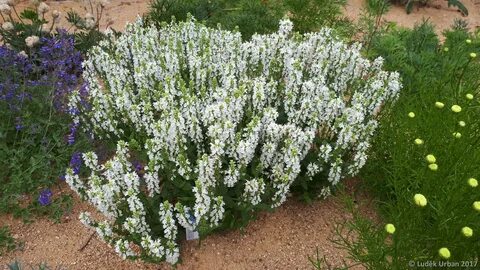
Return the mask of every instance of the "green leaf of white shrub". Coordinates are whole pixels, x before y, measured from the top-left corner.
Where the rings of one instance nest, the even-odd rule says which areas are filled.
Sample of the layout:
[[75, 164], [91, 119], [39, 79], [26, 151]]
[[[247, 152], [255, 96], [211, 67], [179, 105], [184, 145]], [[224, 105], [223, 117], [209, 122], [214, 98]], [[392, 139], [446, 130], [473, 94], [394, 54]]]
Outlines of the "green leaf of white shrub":
[[[124, 258], [146, 258], [174, 263], [178, 260], [177, 229], [178, 225], [192, 230], [220, 226], [226, 215], [282, 205], [294, 180], [323, 181], [324, 188], [320, 193], [325, 195], [343, 177], [354, 175], [365, 163], [371, 138], [377, 126], [377, 115], [384, 104], [395, 99], [401, 87], [398, 74], [382, 71], [382, 58], [371, 62], [361, 57], [360, 45], [349, 46], [332, 36], [330, 28], [301, 36], [291, 32], [293, 25], [289, 20], [281, 21], [279, 32], [268, 35], [254, 35], [250, 42], [243, 42], [239, 33], [208, 28], [193, 20], [166, 25], [159, 29], [147, 27], [140, 20], [128, 27], [121, 37], [112, 36], [92, 49], [84, 66], [84, 75], [89, 87], [91, 108], [87, 110], [78, 105], [78, 92], [72, 96], [70, 105], [80, 110], [74, 121], [80, 121], [98, 138], [118, 141], [116, 155], [102, 165], [98, 163], [96, 153], [84, 153], [84, 159], [92, 174], [85, 179], [67, 170], [67, 183], [106, 216], [106, 221], [94, 221], [86, 212], [80, 217], [84, 223], [95, 228], [102, 239], [113, 245]], [[131, 163], [132, 150], [127, 142], [132, 137], [141, 145], [140, 152], [148, 159], [143, 178], [136, 174]]]

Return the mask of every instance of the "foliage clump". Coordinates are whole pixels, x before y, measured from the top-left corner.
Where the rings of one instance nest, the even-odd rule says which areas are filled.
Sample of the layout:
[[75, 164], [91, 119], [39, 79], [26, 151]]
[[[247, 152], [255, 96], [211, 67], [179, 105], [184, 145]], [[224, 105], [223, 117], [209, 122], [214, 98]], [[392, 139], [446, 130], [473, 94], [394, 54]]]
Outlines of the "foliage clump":
[[73, 122], [80, 123], [98, 139], [116, 142], [116, 150], [103, 162], [95, 152], [84, 153], [83, 158], [88, 170], [82, 173], [67, 170], [67, 181], [73, 189], [97, 207], [107, 218], [102, 221], [94, 221], [87, 212], [80, 217], [84, 223], [95, 228], [102, 239], [115, 246], [116, 251], [125, 258], [145, 258], [175, 263], [178, 258], [178, 226], [199, 231], [203, 235], [216, 228], [245, 224], [256, 210], [273, 208], [283, 204], [293, 185], [304, 191], [315, 191], [326, 197], [343, 177], [355, 175], [366, 161], [371, 138], [377, 126], [377, 119], [382, 107], [396, 98], [401, 87], [398, 74], [382, 71], [382, 58], [370, 62], [362, 57], [359, 45], [349, 46], [334, 37], [328, 28], [302, 36], [292, 32], [293, 24], [287, 20], [281, 21], [279, 32], [267, 35], [253, 35], [249, 42], [243, 42], [239, 33], [212, 29], [190, 19], [185, 22], [172, 23], [159, 28], [144, 25], [142, 20], [128, 27], [121, 37], [112, 36], [92, 49], [84, 64], [91, 108], [80, 106], [79, 91], [71, 95], [71, 111], [78, 111]]

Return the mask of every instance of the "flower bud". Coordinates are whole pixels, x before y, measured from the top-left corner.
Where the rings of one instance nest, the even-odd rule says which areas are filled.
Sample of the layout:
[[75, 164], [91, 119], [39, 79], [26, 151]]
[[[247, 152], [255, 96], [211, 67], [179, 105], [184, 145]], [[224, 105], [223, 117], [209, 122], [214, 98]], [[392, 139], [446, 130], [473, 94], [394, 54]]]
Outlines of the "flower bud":
[[50, 31], [50, 26], [46, 23], [44, 24], [42, 24], [41, 28], [41, 32], [45, 33], [49, 33]]
[[415, 204], [421, 207], [423, 207], [427, 205], [427, 200], [425, 196], [421, 194], [415, 194], [414, 196], [414, 200]]
[[395, 226], [392, 224], [386, 224], [385, 227], [386, 232], [390, 234], [394, 234], [394, 233], [396, 230]]
[[0, 12], [1, 12], [6, 15], [10, 15], [11, 13], [11, 8], [8, 4], [4, 3], [0, 4]]
[[57, 10], [53, 10], [52, 13], [52, 17], [55, 19], [59, 17], [61, 13]]
[[469, 227], [466, 226], [462, 228], [462, 234], [466, 237], [468, 238], [473, 236], [473, 230]]
[[4, 22], [2, 25], [2, 29], [6, 31], [10, 31], [14, 29], [14, 25], [10, 22], [6, 21], [8, 22]]
[[438, 109], [442, 109], [444, 107], [444, 103], [440, 102], [436, 101], [438, 102], [435, 102], [435, 107], [440, 108]]
[[417, 138], [418, 139], [415, 139], [414, 143], [417, 145], [421, 145], [425, 142], [421, 139]]
[[475, 97], [471, 94], [469, 92], [467, 95], [466, 93], [466, 98], [469, 100], [471, 100]]
[[439, 249], [439, 254], [442, 258], [446, 259], [450, 258], [451, 254], [449, 250], [447, 249], [449, 248], [444, 247]]
[[38, 5], [37, 10], [39, 14], [44, 14], [49, 11], [50, 8], [46, 3], [42, 2]]
[[456, 113], [458, 113], [462, 111], [462, 108], [458, 105], [453, 105], [451, 108], [452, 111]]
[[30, 36], [25, 39], [25, 44], [26, 42], [27, 47], [31, 48], [35, 46], [35, 45], [39, 43], [39, 37], [37, 36]]
[[478, 211], [480, 211], [480, 201], [475, 201], [472, 206], [473, 206], [474, 209]]
[[433, 171], [437, 171], [438, 169], [438, 165], [434, 163], [435, 164], [430, 164], [428, 165], [429, 169]]
[[469, 186], [473, 187], [477, 187], [478, 185], [478, 181], [474, 178], [469, 178], [468, 181]]
[[14, 5], [18, 4], [19, 1], [17, 0], [5, 0], [5, 2], [9, 5], [13, 7]]
[[434, 155], [430, 154], [426, 156], [426, 159], [428, 163], [432, 163], [431, 164], [436, 162], [436, 157]]

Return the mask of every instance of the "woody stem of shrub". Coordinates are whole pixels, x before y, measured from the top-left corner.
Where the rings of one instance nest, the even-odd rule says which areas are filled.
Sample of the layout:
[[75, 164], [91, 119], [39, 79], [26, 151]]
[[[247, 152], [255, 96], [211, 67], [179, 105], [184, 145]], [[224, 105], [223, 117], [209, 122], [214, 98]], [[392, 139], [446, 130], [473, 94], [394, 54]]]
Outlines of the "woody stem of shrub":
[[50, 100], [50, 106], [49, 117], [47, 121], [47, 126], [46, 124], [44, 135], [42, 137], [42, 141], [44, 140], [47, 134], [49, 128], [51, 124], [51, 120], [54, 108], [53, 103], [54, 97], [53, 93]]
[[455, 89], [455, 94], [456, 102], [458, 102], [458, 99], [459, 89], [465, 73], [471, 61], [471, 57], [468, 62], [465, 65], [462, 70], [462, 72], [459, 77], [457, 85]]
[[100, 20], [101, 20], [104, 8], [104, 7], [101, 6], [100, 8], [100, 12], [98, 12], [98, 6], [97, 9], [97, 16], [96, 27], [99, 32], [100, 30]]
[[19, 15], [14, 5], [13, 7], [12, 7], [14, 12], [19, 20], [22, 24], [24, 23], [22, 19]]
[[55, 20], [56, 19], [52, 20], [52, 23], [50, 27], [49, 32], [52, 32], [53, 29], [55, 24]]
[[89, 2], [91, 13], [92, 15], [94, 12], [94, 10], [93, 5], [91, 0], [87, 1]]
[[368, 53], [370, 49], [371, 45], [371, 43], [378, 30], [380, 26], [382, 15], [384, 13], [386, 6], [386, 2], [382, 2], [381, 10], [382, 11], [375, 15], [375, 23], [374, 28], [372, 33], [370, 33], [369, 39], [366, 48], [366, 52]]

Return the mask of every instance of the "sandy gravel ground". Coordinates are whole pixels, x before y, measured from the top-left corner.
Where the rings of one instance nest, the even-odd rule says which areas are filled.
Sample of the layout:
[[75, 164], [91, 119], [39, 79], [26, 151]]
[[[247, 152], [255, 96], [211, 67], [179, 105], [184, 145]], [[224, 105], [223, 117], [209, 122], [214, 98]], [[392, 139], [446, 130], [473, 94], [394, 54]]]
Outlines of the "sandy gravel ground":
[[[214, 234], [206, 237], [200, 244], [196, 241], [182, 241], [181, 246], [181, 263], [177, 269], [199, 270], [224, 269], [313, 269], [307, 258], [316, 254], [316, 247], [325, 256], [332, 265], [341, 266], [344, 258], [348, 261], [347, 254], [342, 250], [337, 249], [328, 239], [334, 236], [332, 230], [336, 222], [342, 222], [350, 217], [338, 198], [332, 197], [323, 201], [317, 201], [309, 205], [292, 199], [272, 213], [261, 213], [257, 219], [249, 224], [243, 232], [239, 230]], [[0, 258], [0, 265], [6, 269], [6, 264], [18, 259], [25, 264], [34, 266], [46, 261], [51, 268], [70, 269], [172, 269], [168, 264], [156, 265], [122, 260], [108, 245], [94, 237], [82, 251], [79, 251], [93, 233], [77, 220], [78, 214], [83, 211], [94, 211], [91, 206], [82, 202], [75, 196], [75, 206], [72, 212], [64, 217], [61, 223], [56, 224], [50, 220], [41, 218], [32, 224], [23, 224], [20, 220], [7, 216], [1, 217], [0, 226], [8, 224], [15, 239], [22, 243], [18, 249]], [[374, 216], [369, 200], [362, 194], [362, 208], [368, 216]], [[53, 189], [55, 195], [70, 193], [68, 185], [62, 184], [60, 189]]]
[[[215, 234], [207, 237], [200, 245], [196, 241], [182, 242], [181, 263], [177, 269], [307, 269], [312, 269], [307, 257], [314, 255], [317, 247], [331, 263], [338, 266], [347, 255], [344, 251], [338, 250], [328, 240], [332, 235], [332, 230], [335, 222], [349, 217], [338, 198], [331, 197], [325, 201], [317, 201], [309, 206], [291, 199], [273, 213], [261, 213], [256, 221], [250, 223], [243, 232], [235, 231]], [[92, 233], [77, 220], [78, 213], [85, 210], [94, 211], [88, 204], [79, 201], [75, 196], [75, 205], [72, 213], [68, 215], [58, 225], [47, 219], [40, 219], [29, 226], [9, 216], [0, 216], [0, 226], [7, 224], [11, 227], [12, 233], [18, 241], [23, 242], [23, 247], [0, 258], [0, 269], [17, 258], [28, 265], [37, 265], [42, 262], [47, 262], [50, 266], [68, 269], [171, 269], [167, 264], [155, 265], [121, 260], [105, 243], [93, 238], [83, 251], [79, 250]], [[463, 0], [471, 15], [464, 17], [453, 8], [448, 8], [445, 0], [435, 0], [430, 7], [415, 9], [411, 15], [406, 15], [403, 7], [393, 7], [384, 18], [406, 27], [411, 27], [426, 18], [436, 25], [438, 33], [449, 27], [455, 18], [462, 18], [468, 21], [472, 28], [480, 27], [480, 0]], [[111, 20], [113, 29], [122, 30], [127, 21], [133, 21], [137, 15], [145, 12], [148, 7], [148, 1], [124, 1], [112, 0], [106, 11], [101, 24], [102, 28]], [[72, 9], [84, 14], [81, 5], [75, 1], [47, 1], [50, 6], [65, 13]], [[349, 0], [344, 14], [352, 19], [357, 19], [364, 0]], [[374, 216], [373, 210], [368, 205], [367, 197], [362, 197], [361, 201], [370, 216]], [[55, 193], [69, 193], [68, 187], [63, 186]], [[24, 8], [27, 1], [22, 2]]]
[[[430, 4], [426, 7], [415, 8], [411, 14], [407, 15], [403, 6], [392, 6], [388, 13], [384, 17], [385, 20], [395, 22], [400, 26], [411, 27], [425, 19], [436, 25], [436, 29], [440, 33], [445, 29], [450, 27], [455, 18], [466, 20], [472, 29], [480, 27], [480, 0], [461, 0], [469, 11], [469, 16], [465, 17], [453, 7], [448, 7], [446, 0], [432, 0]], [[123, 30], [126, 22], [130, 22], [134, 21], [137, 15], [141, 15], [148, 11], [149, 0], [136, 0], [132, 1], [116, 0], [110, 0], [110, 4], [106, 7], [105, 12], [100, 25], [103, 27], [109, 22], [113, 22], [111, 27], [117, 30]], [[86, 13], [80, 1], [64, 0], [56, 1], [45, 1], [51, 6], [51, 10], [58, 10], [66, 14], [67, 11], [74, 10], [84, 15]], [[357, 20], [366, 0], [349, 0], [345, 10], [345, 14], [349, 19]], [[22, 9], [30, 2], [24, 0], [20, 2]]]
[[[480, 0], [461, 0], [468, 10], [470, 15], [464, 16], [454, 7], [448, 7], [448, 4], [446, 0], [432, 0], [430, 4], [426, 7], [418, 7], [413, 10], [411, 14], [407, 15], [403, 6], [394, 6], [392, 5], [389, 11], [384, 17], [385, 20], [397, 23], [400, 26], [411, 28], [424, 20], [428, 20], [436, 26], [437, 33], [440, 33], [451, 26], [455, 19], [463, 19], [467, 21], [472, 30], [480, 27]], [[365, 1], [366, 0], [348, 0], [345, 13], [347, 17], [354, 20], [358, 19], [361, 10]]]

